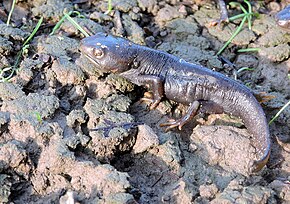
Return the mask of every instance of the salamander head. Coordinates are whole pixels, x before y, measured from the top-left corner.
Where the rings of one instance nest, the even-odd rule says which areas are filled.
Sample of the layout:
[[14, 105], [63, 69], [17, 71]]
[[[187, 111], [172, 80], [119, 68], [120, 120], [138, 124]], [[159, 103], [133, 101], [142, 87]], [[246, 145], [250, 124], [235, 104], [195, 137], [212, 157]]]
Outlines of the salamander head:
[[134, 46], [136, 45], [124, 38], [108, 35], [104, 33], [97, 33], [96, 35], [84, 38], [81, 42], [80, 49], [83, 55], [84, 55], [89, 59], [95, 64], [96, 64], [99, 69], [105, 72], [120, 73], [126, 71], [130, 68], [130, 64], [133, 62], [135, 55], [135, 51]]

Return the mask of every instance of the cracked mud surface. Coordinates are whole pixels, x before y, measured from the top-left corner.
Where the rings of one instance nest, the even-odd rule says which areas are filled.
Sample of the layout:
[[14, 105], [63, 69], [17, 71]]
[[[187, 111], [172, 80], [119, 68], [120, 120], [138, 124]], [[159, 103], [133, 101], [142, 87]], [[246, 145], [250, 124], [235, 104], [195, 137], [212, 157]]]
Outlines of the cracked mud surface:
[[[186, 107], [164, 99], [155, 110], [148, 111], [146, 105], [138, 102], [145, 90], [114, 74], [102, 73], [78, 51], [80, 41], [84, 36], [66, 21], [55, 35], [48, 36], [54, 26], [66, 11], [78, 10], [85, 18], [72, 17], [90, 33], [107, 32], [116, 35], [121, 35], [137, 43], [168, 52], [191, 62], [199, 64], [218, 71], [248, 86], [257, 93], [263, 92], [274, 98], [261, 104], [269, 121], [290, 98], [290, 64], [289, 53], [290, 33], [277, 27], [273, 15], [288, 2], [284, 1], [279, 4], [273, 1], [265, 5], [254, 4], [254, 10], [261, 13], [259, 19], [254, 19], [252, 31], [245, 26], [222, 55], [235, 64], [235, 68], [223, 64], [215, 54], [238, 26], [233, 22], [222, 27], [208, 27], [208, 23], [220, 16], [215, 1], [149, 0], [127, 0], [113, 1], [113, 11], [106, 15], [107, 1], [88, 1], [24, 0], [17, 3], [12, 20], [14, 26], [7, 27], [5, 23], [0, 23], [0, 68], [13, 65], [22, 44], [32, 31], [38, 19], [44, 17], [44, 25], [30, 44], [29, 52], [25, 53], [18, 72], [9, 82], [0, 83], [0, 203], [65, 203], [71, 201], [78, 203], [283, 203], [290, 202], [290, 144], [290, 111], [289, 106], [270, 126], [272, 144], [271, 157], [266, 167], [256, 174], [248, 175], [247, 164], [253, 160], [255, 149], [251, 146], [249, 136], [241, 121], [226, 114], [214, 115], [199, 115], [180, 131], [176, 130], [166, 132], [158, 125], [172, 118], [178, 118], [185, 113]], [[6, 23], [7, 13], [10, 9], [10, 1], [6, 0], [0, 3], [0, 20]], [[261, 48], [259, 52], [237, 53], [238, 48], [255, 47]], [[253, 71], [236, 72], [243, 67], [251, 67]], [[107, 127], [111, 125], [111, 128], [92, 132], [95, 127]], [[238, 10], [230, 9], [229, 12], [232, 16]]]

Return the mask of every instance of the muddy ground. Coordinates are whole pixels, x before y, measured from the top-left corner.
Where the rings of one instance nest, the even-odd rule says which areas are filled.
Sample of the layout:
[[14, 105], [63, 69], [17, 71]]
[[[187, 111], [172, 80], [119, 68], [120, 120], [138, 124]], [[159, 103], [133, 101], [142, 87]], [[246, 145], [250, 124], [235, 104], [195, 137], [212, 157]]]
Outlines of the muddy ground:
[[[290, 111], [289, 106], [270, 126], [272, 145], [271, 156], [266, 168], [255, 174], [248, 174], [246, 165], [254, 159], [254, 153], [247, 131], [240, 120], [224, 114], [218, 115], [199, 115], [189, 124], [185, 125], [181, 131], [173, 130], [166, 133], [159, 125], [171, 118], [178, 118], [184, 113], [186, 107], [164, 99], [155, 110], [149, 111], [146, 105], [138, 102], [145, 90], [113, 74], [102, 73], [85, 58], [81, 56], [78, 49], [80, 41], [84, 36], [66, 21], [55, 34], [49, 35], [53, 27], [65, 12], [76, 10], [84, 16], [73, 18], [90, 33], [103, 32], [124, 36], [137, 43], [168, 52], [191, 62], [200, 64], [236, 79], [256, 92], [276, 97], [262, 104], [269, 121], [290, 98], [290, 46], [290, 34], [278, 27], [273, 17], [287, 2], [272, 2], [265, 4], [253, 3], [254, 10], [260, 13], [259, 18], [254, 18], [252, 31], [246, 26], [222, 55], [237, 66], [230, 66], [220, 61], [216, 54], [238, 25], [238, 21], [221, 27], [208, 27], [209, 23], [220, 15], [215, 1], [148, 0], [113, 0], [113, 11], [106, 15], [108, 1], [58, 1], [54, 0], [18, 1], [12, 19], [12, 27], [5, 24], [11, 1], [5, 0], [0, 5], [0, 59], [1, 68], [12, 66], [23, 42], [32, 31], [40, 17], [44, 17], [44, 22], [23, 57], [19, 69], [9, 82], [0, 83], [1, 110], [0, 115], [0, 203], [179, 203], [290, 203], [290, 157], [289, 153]], [[255, 47], [261, 48], [259, 52], [237, 53], [238, 48]], [[229, 10], [231, 16], [241, 12], [237, 7]], [[251, 67], [253, 71], [236, 72], [243, 67]], [[95, 127], [111, 127], [106, 130], [92, 131]]]

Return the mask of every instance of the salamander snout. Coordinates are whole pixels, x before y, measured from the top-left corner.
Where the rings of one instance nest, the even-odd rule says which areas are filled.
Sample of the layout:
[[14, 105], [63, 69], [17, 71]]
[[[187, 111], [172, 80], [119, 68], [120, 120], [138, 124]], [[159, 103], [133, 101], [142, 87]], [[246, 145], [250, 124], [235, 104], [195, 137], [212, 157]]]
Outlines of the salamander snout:
[[81, 41], [80, 48], [81, 53], [85, 56], [91, 61], [98, 66], [98, 68], [105, 72], [116, 72], [120, 73], [126, 71], [130, 68], [129, 66], [133, 60], [135, 51], [133, 44], [124, 38], [112, 36], [103, 33], [99, 33], [95, 35], [85, 38]]

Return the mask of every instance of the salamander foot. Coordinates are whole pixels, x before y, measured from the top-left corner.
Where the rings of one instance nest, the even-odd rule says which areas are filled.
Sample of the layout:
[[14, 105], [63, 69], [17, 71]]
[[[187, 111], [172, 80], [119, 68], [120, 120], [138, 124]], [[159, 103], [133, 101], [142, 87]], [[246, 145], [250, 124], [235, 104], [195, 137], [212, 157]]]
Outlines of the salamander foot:
[[186, 114], [181, 118], [177, 120], [169, 120], [168, 122], [160, 124], [160, 128], [161, 127], [169, 126], [165, 129], [166, 132], [173, 128], [178, 127], [179, 130], [181, 130], [183, 126], [184, 125], [195, 116], [197, 112], [200, 105], [201, 104], [197, 101], [193, 101], [195, 102], [191, 103], [188, 109]]
[[159, 96], [157, 95], [154, 96], [152, 93], [146, 92], [145, 91], [144, 97], [139, 100], [139, 103], [143, 103], [144, 102], [149, 104], [149, 109], [152, 110], [156, 108], [160, 102], [161, 101], [161, 97], [157, 97]]

